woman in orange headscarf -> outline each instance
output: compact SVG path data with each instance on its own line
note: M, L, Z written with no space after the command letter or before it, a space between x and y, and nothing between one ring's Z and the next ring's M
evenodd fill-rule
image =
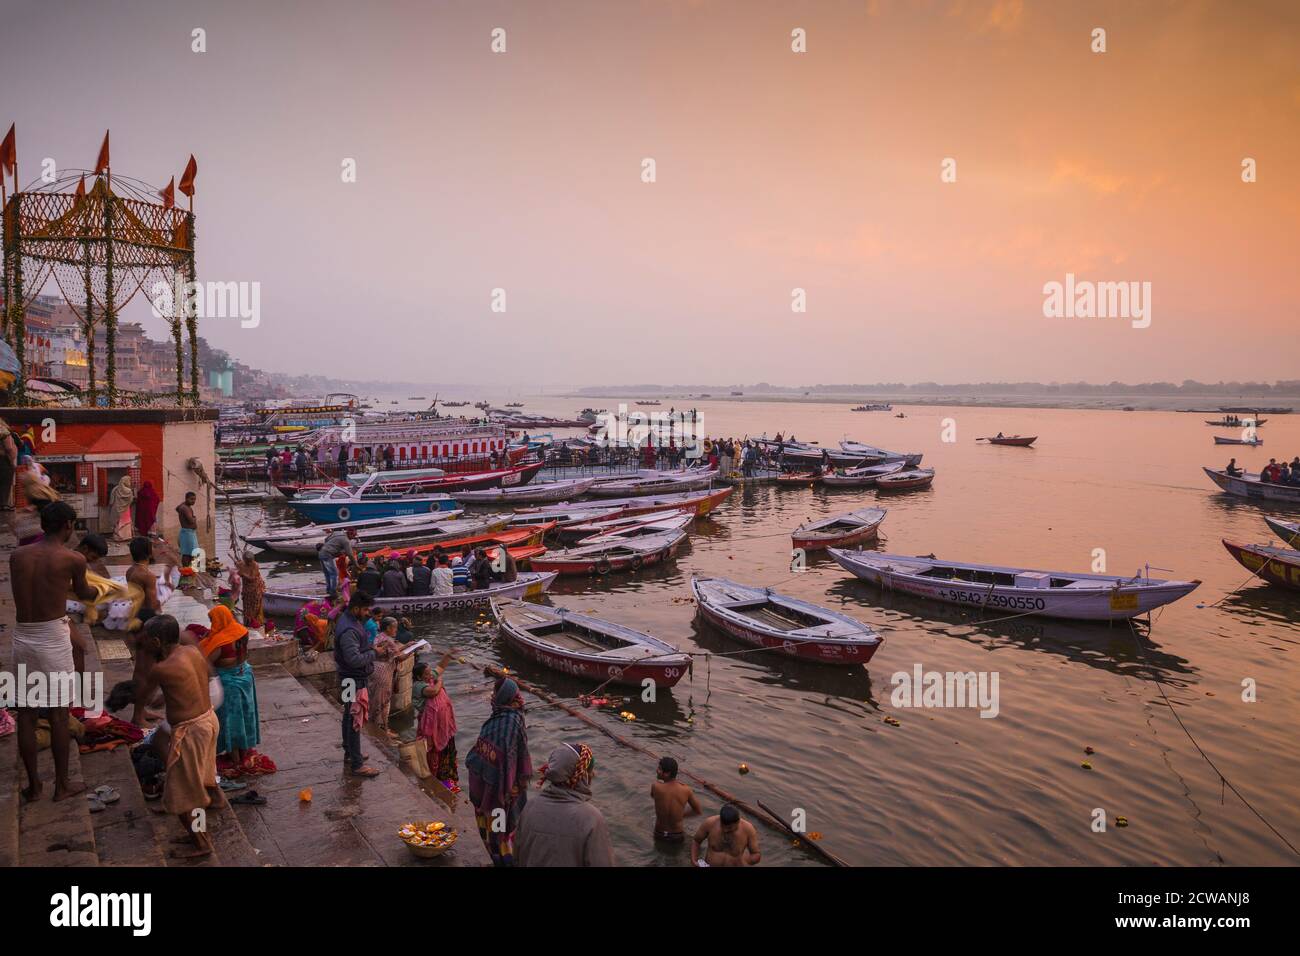
M209 610L211 628L199 644L200 650L213 666L222 685L223 699L217 713L220 728L217 744L218 754L228 754L229 764L240 770L252 769L244 765L259 756L252 751L260 741L260 733L255 683L252 668L247 662L248 628L237 622L229 608L219 604ZM227 767L221 771L226 776L233 775Z

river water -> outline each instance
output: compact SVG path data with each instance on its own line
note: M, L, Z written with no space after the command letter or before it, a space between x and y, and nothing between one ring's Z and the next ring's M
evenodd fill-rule
M705 432L718 437L783 433L832 445L845 437L896 450L921 452L938 473L933 489L906 494L755 487L738 490L711 519L701 521L674 564L607 580L561 579L548 600L648 631L697 656L693 674L649 704L635 697L614 711L590 711L616 731L750 802L761 801L781 814L802 814L827 849L859 865L1084 865L1295 864L1296 856L1222 781L1174 718L1166 698L1220 772L1292 843L1300 843L1300 755L1294 745L1300 596L1258 583L1226 553L1219 540L1269 541L1259 507L1222 495L1203 474L1201 465L1221 467L1233 451L1254 470L1262 460L1300 453L1300 415L1272 417L1263 427L1261 449L1214 446L1206 415L1181 413L895 406L907 415L850 412L848 405L698 401ZM789 531L807 518L878 505L888 509L879 550L1050 570L1087 571L1102 548L1108 573L1130 574L1150 564L1153 576L1204 581L1194 594L1164 609L1139 639L1127 624L1077 624L1025 617L983 624L980 612L880 592L819 557L802 573L791 572ZM766 585L847 613L879 630L885 642L867 667L817 666L752 652L695 620L687 584L695 573ZM589 742L597 754L596 801L610 824L620 864L677 866L686 858L651 843L653 762L556 709L530 701L528 737L535 767L560 740ZM502 663L541 687L570 700L592 687L532 664L502 646L493 629L471 615L424 619L416 630L438 648L454 646L468 662L449 671L462 759L488 712L483 663ZM910 709L891 704L892 674L925 670L997 674L999 694L997 717L982 718L976 708ZM766 864L819 865L816 857L760 825ZM293 524L291 510L277 503L236 513L240 526ZM618 405L552 397L526 399L527 412L571 416L581 404ZM317 577L306 563L266 564L270 585ZM991 447L974 439L999 432L1040 435L1034 448ZM716 812L720 800L701 791L706 812ZM1243 700L1243 681L1255 688L1255 701Z

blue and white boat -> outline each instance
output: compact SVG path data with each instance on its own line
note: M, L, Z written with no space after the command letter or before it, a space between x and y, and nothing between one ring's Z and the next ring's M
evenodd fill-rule
M375 483L380 473L374 473L359 488L332 487L320 495L309 497L296 496L285 502L306 519L318 524L354 521L378 518L389 518L458 510L457 502L447 494L406 494L370 490L381 486Z

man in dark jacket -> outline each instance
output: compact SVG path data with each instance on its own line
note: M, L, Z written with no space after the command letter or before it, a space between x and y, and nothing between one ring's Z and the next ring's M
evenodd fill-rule
M394 559L390 559L383 574L381 595L386 598L394 598L408 596L408 584L405 573L400 563Z
M352 705L363 691L374 668L375 652L369 645L364 622L366 612L374 602L372 596L363 590L358 590L350 599L347 609L338 616L335 626L335 662L340 681L343 710L342 717L342 738L346 769L356 776L367 778L378 776L379 771L367 765L361 750L360 720L353 719Z
M382 574L369 560L363 553L358 558L358 569L357 588L375 597L379 596L382 588Z

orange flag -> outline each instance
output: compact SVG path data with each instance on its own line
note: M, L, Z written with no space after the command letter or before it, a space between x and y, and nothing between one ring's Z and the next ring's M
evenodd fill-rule
M181 192L187 196L192 198L195 190L194 184L197 173L197 163L192 153L183 173L178 187Z
M95 175L102 173L110 166L110 148L109 133L107 130L99 153L94 172Z
M83 198L86 194L84 174L82 174L79 181L75 194L79 198Z
M163 199L165 208L169 209L174 206L174 191L175 177L173 176L166 187L159 192L159 196Z
M10 129L0 144L0 170L11 175L16 175L16 150L15 125L11 124Z

